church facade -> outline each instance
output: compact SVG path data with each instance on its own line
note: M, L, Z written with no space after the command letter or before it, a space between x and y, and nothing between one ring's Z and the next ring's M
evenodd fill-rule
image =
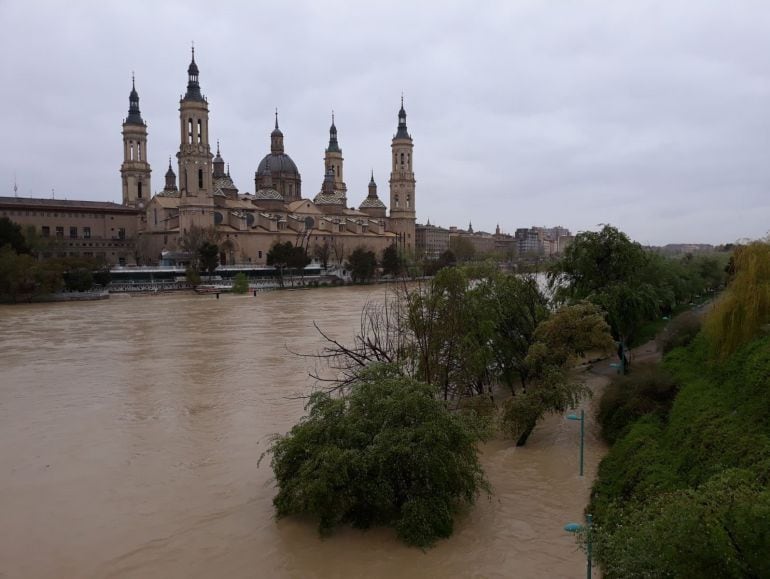
M170 159L163 190L151 195L151 169L147 155L147 126L140 113L138 93L133 85L129 98L129 113L123 124L124 157L121 169L123 205L137 210L141 216L138 228L139 244L146 263L156 263L163 253L182 250L182 237L196 227L214 233L221 248L220 262L225 264L242 263L265 265L268 251L276 243L288 242L305 247L310 257L326 251L330 262L342 262L357 246L369 249L381 256L382 250L394 243L406 251L413 252L415 240L415 181L413 169L413 140L407 129L403 98L398 115L397 130L391 142L390 211L379 197L373 173L368 186L368 192L356 209L349 206L347 185L344 180L344 161L333 116L320 186L312 197L304 193L302 179L296 164L286 152L276 110L274 128L270 135L270 150L255 168L254 193L240 193L232 179L217 142L215 154L212 150L209 128L209 104L201 91L194 51L188 70L187 91L180 101L180 143L176 158L176 173Z

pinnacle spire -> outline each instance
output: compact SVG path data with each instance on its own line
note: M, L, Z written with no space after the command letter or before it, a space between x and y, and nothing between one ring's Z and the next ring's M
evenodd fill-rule
M332 110L332 123L329 130L330 134L329 144L326 150L328 152L341 152L338 142L337 137L337 129L335 123L335 119L334 110Z
M128 124L145 124L141 116L139 106L139 97L135 87L135 76L132 70L132 89L129 96L129 110L128 115L125 121Z
M398 113L398 125L397 132L394 138L402 138L409 139L411 138L407 131L406 118L406 112L404 108L404 96L402 91L401 100L401 107Z
M200 91L199 76L199 70L195 60L195 54L194 41L191 48L191 62L188 68L188 80L187 91L183 99L185 100L205 101Z
M277 130L279 129L278 118L278 109L276 106L275 111L275 129Z

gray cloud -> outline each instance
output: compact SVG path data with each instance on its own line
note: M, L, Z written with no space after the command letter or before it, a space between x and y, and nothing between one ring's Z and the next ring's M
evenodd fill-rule
M504 231L534 224L561 224L578 231L611 222L642 242L721 242L764 235L770 227L770 114L770 5L761 1L726 1L440 2L288 2L265 5L231 2L30 2L6 0L0 4L4 33L0 38L2 144L0 194L10 194L15 171L22 194L62 196L119 201L120 125L127 111L131 71L135 69L143 116L148 123L154 189L160 189L168 158L178 150L178 98L185 88L190 40L195 40L202 87L210 102L212 139L221 139L222 152L241 191L251 191L257 162L268 151L273 109L278 106L287 149L301 169L306 196L320 189L331 108L335 109L350 201L357 204L364 196L371 168L386 199L390 147L401 91L405 92L409 128L414 138L418 219L490 230L499 222Z

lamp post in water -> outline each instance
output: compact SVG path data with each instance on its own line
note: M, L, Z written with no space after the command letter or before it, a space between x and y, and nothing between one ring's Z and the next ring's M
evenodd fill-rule
M582 477L584 473L584 421L585 423L584 414L584 410L581 409L580 416L573 414L568 415L567 418L570 420L580 421L580 476Z
M592 535L591 531L592 527L592 514L586 514L586 525L582 525L577 523L569 523L564 526L564 530L572 533L576 533L585 531L586 533L587 570L586 577L590 579L592 578Z

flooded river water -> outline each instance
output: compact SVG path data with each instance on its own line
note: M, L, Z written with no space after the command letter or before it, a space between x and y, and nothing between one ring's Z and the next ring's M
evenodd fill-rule
M552 416L539 426L524 449L499 440L483 446L483 463L495 491L459 520L454 535L426 552L402 546L386 528L362 532L347 528L322 541L312 520L274 520L272 474L267 462L256 466L270 434L287 431L303 413L303 401L291 395L310 390L309 361L288 351L313 352L322 344L312 321L339 339L350 339L356 330L362 305L369 299L382 299L385 290L371 287L265 293L254 296L172 296L117 298L99 302L0 306L0 578L74 577L199 578L220 577L310 578L585 577L585 558L562 527L567 521L580 520L602 447L589 421L586 440L586 478L578 477L579 424Z

